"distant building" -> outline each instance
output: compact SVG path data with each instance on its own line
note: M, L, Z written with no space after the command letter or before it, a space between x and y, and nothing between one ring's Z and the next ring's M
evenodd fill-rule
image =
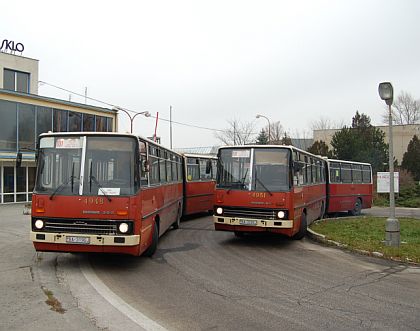
M31 201L35 178L35 153L29 150L34 150L38 135L45 132L90 131L113 132L117 129L117 114L115 110L46 97L38 95L38 60L0 52L0 203L7 203ZM16 168L15 163L16 155L19 150L23 151L22 167Z
M411 124L409 125L393 125L393 152L395 157L401 165L404 153L407 151L407 146L414 135L420 136L420 124ZM313 130L313 141L321 140L325 142L331 150L332 149L331 142L333 135L341 129L329 129L325 130ZM388 143L388 126L376 126L385 133L385 143Z
M217 155L217 154L219 147L220 146L211 146L207 147L201 147L181 148L175 148L174 150L179 153L197 154L210 155Z

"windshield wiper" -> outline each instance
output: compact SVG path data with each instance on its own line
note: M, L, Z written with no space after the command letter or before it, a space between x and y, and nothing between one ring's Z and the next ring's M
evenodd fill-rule
M71 193L73 193L74 179L74 161L72 164L72 171L71 175L67 181L58 186L50 196L49 199L52 200L55 195L60 191L67 185L71 182Z
M106 198L107 198L109 202L111 202L111 198L108 196L103 188L103 187L92 173L92 163L90 164L89 179L89 183L90 193L92 190L92 179L98 187Z
M257 176L257 174L255 171L255 180L259 182L261 185L270 195L270 196L274 195L272 193L264 184Z

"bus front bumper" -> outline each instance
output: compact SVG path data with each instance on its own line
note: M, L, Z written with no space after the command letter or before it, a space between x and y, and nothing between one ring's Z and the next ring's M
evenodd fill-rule
M44 243L57 244L76 245L99 246L135 246L140 244L140 235L130 235L126 236L122 235L117 235L113 236L107 235L99 235L77 234L48 233L42 232L38 232L30 231L30 240L36 243Z
M218 216L213 216L215 227L217 231L219 225L224 228L227 228L224 226L240 227L244 228L245 232L247 227L251 228L255 228L285 229L289 229L293 228L293 220L268 220L245 218L228 217Z

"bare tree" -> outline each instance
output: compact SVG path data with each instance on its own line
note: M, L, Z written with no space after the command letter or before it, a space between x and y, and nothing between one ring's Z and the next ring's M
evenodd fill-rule
M215 133L215 137L219 140L226 145L240 145L249 144L255 142L255 137L256 135L254 131L255 126L252 122L244 123L236 119L228 121L229 127L223 131Z
M392 106L392 116L394 123L398 125L415 124L420 122L420 100L414 100L410 93L402 91L398 96L394 102ZM388 110L388 106L382 116L384 123L388 123L389 117Z
M311 129L314 130L325 130L334 129L335 127L334 123L329 119L325 117L321 116L316 120L311 123Z
M285 131L283 127L280 122L281 121L277 121L273 123L271 123L270 128L270 140L269 138L270 143L275 144L280 142L284 136L285 135Z

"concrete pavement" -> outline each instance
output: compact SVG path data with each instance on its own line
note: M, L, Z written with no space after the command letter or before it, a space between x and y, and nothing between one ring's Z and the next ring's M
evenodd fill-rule
M24 204L0 205L0 330L100 330L96 325L96 321L79 308L78 304L64 284L56 277L57 254L51 253L36 254L29 237L30 221L30 216L23 214Z

